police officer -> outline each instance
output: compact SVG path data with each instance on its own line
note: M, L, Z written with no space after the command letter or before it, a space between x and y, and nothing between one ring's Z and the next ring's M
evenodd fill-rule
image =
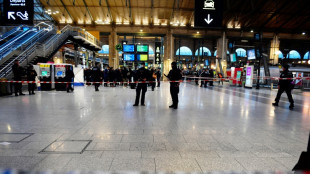
M273 106L278 106L279 101L282 94L285 91L288 97L290 104L289 108L292 109L294 108L294 100L293 100L291 92L294 86L292 83L294 81L290 80L279 80L278 88L278 92L275 101L275 103L273 103ZM293 78L293 77L292 73L287 69L289 69L289 65L283 65L283 70L280 76L280 78Z
M71 89L72 93L74 90L72 87L72 81L74 81L74 77L75 77L74 73L71 68L72 67L67 66L66 69L65 78L67 82L67 86L66 86L68 94Z
M37 75L36 71L34 69L33 65L30 65L27 72L27 80L30 81L35 81L35 79ZM28 83L28 87L29 95L35 94L34 92L36 85L35 83Z
M136 73L136 78L138 81L139 82L136 89L136 95L135 104L132 106L138 106L140 97L141 90L142 90L141 103L142 106L145 106L145 102L144 104L145 98L145 94L147 90L147 83L144 82L150 79L148 70L144 68L146 67L145 66L144 61L141 65L141 68L138 69Z
M173 104L170 106L168 107L171 108L178 109L178 100L179 86L180 82L170 82L170 92L172 99ZM177 64L176 62L172 62L171 65L172 69L169 73L167 77L167 75L164 75L171 81L178 81L182 79L182 77L181 70L177 68Z
M100 85L99 81L100 83L102 79L102 76L100 68L100 63L97 63L97 65L93 67L92 72L93 81L96 83L94 83L95 89L95 91L99 91L99 87Z
M24 76L24 69L19 65L19 61L17 60L15 60L14 65L12 67L13 72L14 76L14 80L17 81L21 81L22 79L23 74ZM18 96L18 92L19 94L20 95L26 95L22 93L22 83L16 83L14 84L15 90L15 96Z

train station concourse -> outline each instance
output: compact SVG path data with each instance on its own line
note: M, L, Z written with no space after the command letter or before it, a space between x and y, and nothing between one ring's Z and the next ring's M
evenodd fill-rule
M273 0L121 0L0 0L0 174L85 173L269 173L306 173L310 171L310 17L308 0Z

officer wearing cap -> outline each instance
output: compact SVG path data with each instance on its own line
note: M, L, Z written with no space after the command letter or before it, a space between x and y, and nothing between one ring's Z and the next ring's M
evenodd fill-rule
M170 106L168 107L171 108L178 109L178 100L179 86L180 82L170 82L170 92L172 99L173 104ZM171 64L172 70L171 69L168 75L164 75L171 81L178 81L182 79L182 77L181 70L177 68L177 64L176 62L172 62Z
M141 102L141 105L144 106L145 106L145 94L147 90L147 83L145 83L149 78L150 80L149 74L150 74L146 68L145 70L145 66L144 61L141 65L141 67L137 70L136 75L137 81L138 79L138 84L136 90L136 95L135 104L132 106L138 106L139 104L140 94L142 90Z
M278 88L278 92L276 97L275 99L275 103L273 103L273 106L278 106L279 101L282 94L285 91L288 97L290 104L289 108L292 109L294 108L294 100L293 100L291 92L294 86L293 81L294 80L286 80L282 79L280 80L279 81ZM292 73L287 69L289 69L289 65L283 65L283 70L281 74L280 73L280 78L293 78L293 77Z

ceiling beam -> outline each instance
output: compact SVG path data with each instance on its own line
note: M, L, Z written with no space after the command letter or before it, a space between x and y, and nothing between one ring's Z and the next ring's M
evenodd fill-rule
M109 14L111 23L115 22L113 20L113 18L111 12L109 2L108 4L108 0L106 0L106 2Z
M94 22L94 20L87 5L85 1L86 0L83 0L83 2L88 13L90 17L92 22Z
M245 14L248 18L245 22L244 24L240 24L244 26L241 27L249 27L249 26L252 22L257 20L253 15L259 12L260 12L260 11L265 5L268 1L264 0L265 1L259 4L261 4L260 6L256 6L252 11L250 14Z
M68 14L74 24L74 21L75 23L74 19L68 10L66 6L63 1L64 0L60 0L60 1L62 4L64 8Z
M174 9L176 2L176 0L174 0L172 11L170 18L170 22L169 20L170 23L174 15L175 7Z
M134 23L133 22L132 13L131 5L131 1L129 0L128 1L128 7L129 5L128 9L129 7L129 12L130 24ZM126 1L127 3L127 0Z
M290 16L290 18L285 21L279 26L277 30L280 30L289 23L293 20L297 20L295 19L299 17L297 16L299 16L304 12L309 10L306 8L299 8L304 10L300 10L295 13L294 14Z
M286 6L290 5L289 1L290 3L291 1L291 3L295 1L287 0L285 1L284 1L281 7L276 9L276 11L264 22L263 23L260 27L260 30L266 26L272 19L278 15L280 11L284 9Z

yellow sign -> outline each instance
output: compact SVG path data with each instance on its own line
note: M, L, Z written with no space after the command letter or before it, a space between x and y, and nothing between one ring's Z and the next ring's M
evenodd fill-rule
M41 64L40 66L41 68L46 67L50 67L50 65L48 64Z

